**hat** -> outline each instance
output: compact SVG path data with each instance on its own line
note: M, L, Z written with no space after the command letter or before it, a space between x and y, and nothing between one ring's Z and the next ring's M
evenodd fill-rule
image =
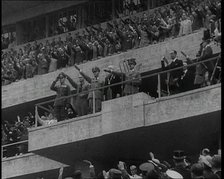
M93 67L92 70L93 73L97 71L100 72L100 69L97 67Z
M186 158L185 154L184 156L184 151L182 150L178 150L174 151L173 159L178 160L182 160Z
M166 172L167 176L171 178L172 179L183 179L183 176L179 173L173 170L168 169Z
M114 66L113 65L109 65L107 68L111 70L114 70Z
M72 176L76 179L80 179L82 175L82 172L80 170L76 170L76 172L75 170Z
M150 171L154 170L155 167L154 166L152 163L142 163L139 167L140 170L143 171L150 172Z
M206 156L200 155L199 160L200 163L202 163L210 168L212 168L211 161L212 163L212 157L209 155Z
M203 36L202 40L205 41L210 40L211 36L210 34L210 30L208 29L206 29L205 31L204 29Z
M221 155L214 155L212 158L212 162L211 160L212 167L217 168L221 168Z
M130 170L134 170L137 169L135 165L131 165L133 166L130 166Z
M112 169L109 170L109 175L113 177L110 178L117 178L121 177L122 173L120 170L112 168Z
M128 63L128 65L134 64L134 65L138 64L136 63L136 59L134 58L129 58L131 59L127 59Z

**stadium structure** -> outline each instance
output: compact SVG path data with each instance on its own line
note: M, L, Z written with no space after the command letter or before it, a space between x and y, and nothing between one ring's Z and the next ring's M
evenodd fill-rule
M221 148L221 84L216 84L164 97L152 97L148 91L158 88L156 75L153 79L143 79L142 81L145 91L102 102L102 111L95 113L60 122L49 126L41 126L28 129L28 153L2 159L2 178L27 179L33 179L40 177L50 179L57 178L61 166L65 167L64 174L69 175L76 169L80 169L83 173L84 177L88 177L88 167L82 160L92 161L97 170L107 170L121 160L138 165L147 159L150 151L154 152L157 158L170 160L174 149L184 149L194 160L198 155L198 151L206 147L214 153ZM67 33L49 37L49 27L52 22L52 18L59 18L68 13L77 13L77 30L70 32L73 34L84 29L85 22L98 22L99 18L102 26L111 18L116 18L115 10L122 2L116 0L85 0L63 1L30 1L2 1L2 33L16 33L16 44L14 48L18 49L26 44L23 37L25 32L30 30L27 24L37 22L45 28L44 38L36 40L38 43L60 37L65 40ZM91 67L98 66L101 70L109 65L119 66L124 59L135 58L142 65L140 69L141 75L159 74L161 66L161 57L170 49L175 49L178 53L182 51L194 58L200 45L203 34L203 28L190 34L154 44L105 57L79 65L88 75L92 76ZM78 72L72 66L52 72L2 86L2 119L10 121L16 120L18 114L22 116L30 111L34 114L35 106L55 98L55 92L50 90L50 85L57 75L63 71L78 81ZM135 13L140 17L143 12L152 11L161 5L160 0L144 0L146 11ZM220 53L221 48L212 42L213 53ZM106 77L106 73L102 72L102 77Z

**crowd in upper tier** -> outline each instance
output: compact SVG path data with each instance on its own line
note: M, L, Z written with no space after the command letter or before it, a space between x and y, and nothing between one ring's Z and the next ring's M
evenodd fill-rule
M221 5L220 0L212 1L207 1L197 0L193 1L187 0L180 0L174 4L163 6L150 13L143 13L141 18L136 15L131 15L126 19L119 18L119 19L108 22L106 28L102 28L100 24L94 26L90 26L85 29L81 33L77 32L73 35L68 33L65 40L62 40L59 36L57 40L53 38L51 42L47 41L38 44L36 40L33 44L28 44L18 50L18 51L12 48L8 51L2 52L2 85L6 85L19 80L24 79L31 78L36 75L45 74L59 69L93 60L110 55L126 51L132 49L145 46L163 41L167 38L180 36L189 34L193 31L204 27L210 29L211 34L217 37L220 37L221 31Z

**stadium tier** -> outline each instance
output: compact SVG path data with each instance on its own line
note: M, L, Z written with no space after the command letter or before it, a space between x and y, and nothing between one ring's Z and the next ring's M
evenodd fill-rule
M158 179L183 178L221 178L221 41L221 11L220 0L209 1L197 0L193 1L187 0L105 0L78 1L27 1L15 2L3 1L2 48L2 178L23 179L145 179L154 178Z

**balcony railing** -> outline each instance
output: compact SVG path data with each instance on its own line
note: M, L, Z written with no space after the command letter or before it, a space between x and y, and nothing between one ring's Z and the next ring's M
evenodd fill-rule
M165 84L165 82L169 76L170 75L166 75L176 70L187 69L192 68L190 67L195 67L198 65L213 61L215 66L214 67L211 77L208 84L206 85L211 85L216 84L221 82L221 67L219 67L218 63L219 63L221 58L220 58L219 54L215 54L212 58L197 62L176 68L158 72L153 74L141 76L138 79L145 79L155 77L157 78L157 100L160 100L167 96L173 95L169 90L169 83ZM46 106L47 106L58 100L66 99L70 99L76 97L81 94L92 93L93 93L92 114L96 113L95 103L96 105L95 94L96 90L102 90L106 88L110 88L119 85L123 86L122 87L128 83L129 85L133 85L133 81L138 78L136 78L133 80L127 80L117 83L105 86L98 88L90 89L90 90L66 96L40 103L36 104L35 109L35 127L38 127L38 120L39 116L38 113L38 109L41 109L50 113L52 113L52 110L47 108ZM2 146L2 157L10 157L21 154L28 153L28 140L9 144L5 145ZM214 77L214 76L217 71L218 69L218 76ZM137 92L133 90L131 94L137 93ZM216 80L214 83L214 78L216 78Z

